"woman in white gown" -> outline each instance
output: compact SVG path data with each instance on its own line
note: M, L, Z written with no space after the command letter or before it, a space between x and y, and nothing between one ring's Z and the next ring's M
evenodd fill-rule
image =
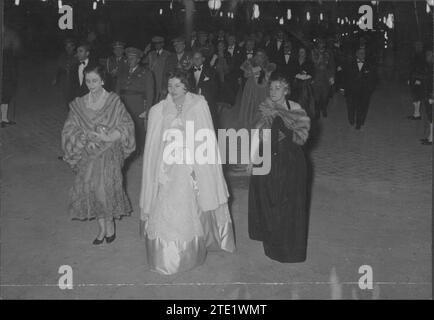
M145 238L148 264L152 270L164 274L172 274L191 269L203 263L209 250L218 248L232 253L235 249L233 228L227 202L229 196L221 165L217 160L220 159L216 138L208 105L204 97L188 92L189 82L187 74L178 70L168 78L168 97L151 108L149 116L143 163L143 173L140 203L141 217L141 235ZM214 148L215 157L209 157L211 163L199 164L194 155L200 143L194 141L191 147L188 142L183 146L173 148L172 140L168 139L171 133L180 133L188 139L187 126L194 124L193 138L199 129L205 129L207 146L211 146L207 152ZM183 161L171 164L167 159L171 156L180 156ZM190 161L185 161L190 156Z

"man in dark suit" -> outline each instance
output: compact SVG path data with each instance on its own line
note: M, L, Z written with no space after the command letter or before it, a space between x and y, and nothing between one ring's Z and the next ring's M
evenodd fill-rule
M193 65L189 73L193 91L194 93L202 95L206 100L209 106L214 125L217 129L217 108L216 103L217 87L218 89L217 82L215 72L211 67L204 63L205 59L201 51L198 50L193 53L192 61Z
M256 52L255 43L255 39L251 37L250 37L248 38L247 38L244 46L240 51L238 59L239 59L239 66L247 60L253 58Z
M285 35L283 31L282 30L278 30L276 34L276 38L270 43L266 52L269 58L269 61L272 62L276 63L279 58L283 55L283 50L285 39Z
M366 53L364 48L358 48L356 51L355 57L349 62L344 72L345 76L345 93L347 104L348 114L348 118L350 125L356 124L356 129L359 130L364 124L367 114L371 96L375 88L375 84L376 80L375 71L371 64L366 59Z
M96 61L90 58L90 45L87 43L81 43L77 48L77 53L78 63L74 64L71 69L70 75L70 79L69 83L70 87L68 101L69 102L73 100L77 97L80 97L88 93L89 91L86 85L83 72L85 67L89 65L96 65Z
M291 42L287 41L286 41L283 46L283 51L281 55L277 56L277 58L278 58L276 62L277 66L277 71L286 78L291 84L296 74L296 68L294 55L292 53L292 46Z

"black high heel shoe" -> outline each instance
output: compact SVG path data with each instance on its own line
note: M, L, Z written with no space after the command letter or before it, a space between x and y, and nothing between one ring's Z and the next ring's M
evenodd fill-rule
M105 237L106 243L110 243L114 241L116 237L116 233L112 233L114 234L108 237L107 236ZM104 240L103 238L102 242Z
M102 239L95 238L94 242L93 240L93 245L99 245L103 243L105 238L107 237L103 237Z

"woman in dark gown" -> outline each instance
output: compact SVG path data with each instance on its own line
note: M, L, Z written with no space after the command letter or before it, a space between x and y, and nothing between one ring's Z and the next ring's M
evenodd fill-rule
M252 146L253 159L264 143L271 143L271 171L266 175L252 175L250 180L248 217L249 235L251 239L263 242L265 255L274 260L281 262L301 262L306 260L308 224L308 216L306 206L307 181L306 176L306 160L301 146L307 141L310 124L310 119L298 103L286 100L285 96L289 93L289 85L282 76L270 82L270 96L261 104L257 113L255 128L260 129L271 129L271 135L264 134L258 146Z

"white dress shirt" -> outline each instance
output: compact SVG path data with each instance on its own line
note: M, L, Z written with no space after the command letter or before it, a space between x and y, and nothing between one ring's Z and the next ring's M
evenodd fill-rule
M282 41L281 40L277 40L277 50L280 50L282 43Z
M89 59L85 59L87 60L81 61L79 66L78 69L78 73L80 85L80 87L83 83L84 78L84 74L83 72L84 68L88 65Z
M364 63L360 61L357 62L357 63L359 71L362 71L360 70L364 67L363 66Z
M231 55L232 57L234 53L235 46L229 46L227 50Z
M285 63L288 64L290 57L290 53L288 53L284 55L285 59Z
M197 68L200 70L196 70L194 71L194 75L196 82L197 85L198 83L203 69L203 65Z

